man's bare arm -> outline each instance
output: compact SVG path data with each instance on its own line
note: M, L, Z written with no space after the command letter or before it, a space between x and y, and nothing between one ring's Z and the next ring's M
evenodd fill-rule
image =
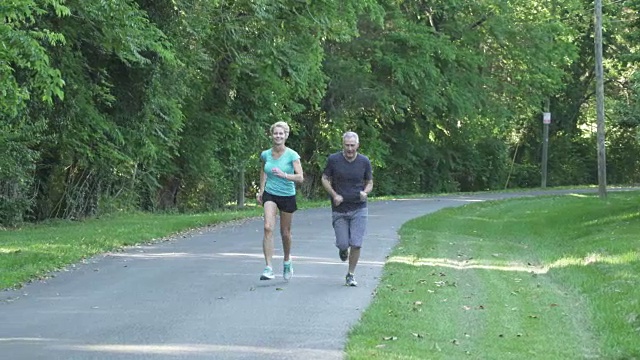
M323 188L329 193L332 198L334 198L337 194L333 188L332 187L330 178L324 174L323 173L321 180Z
M367 193L367 195L372 192L373 186L373 179L369 180L366 183L363 191Z

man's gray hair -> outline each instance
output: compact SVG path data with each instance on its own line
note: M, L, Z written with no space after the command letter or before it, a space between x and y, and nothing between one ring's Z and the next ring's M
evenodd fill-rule
M355 139L356 143L359 143L359 137L357 133L350 131L348 131L344 133L342 139L343 137L343 141L347 139L351 139L351 138Z

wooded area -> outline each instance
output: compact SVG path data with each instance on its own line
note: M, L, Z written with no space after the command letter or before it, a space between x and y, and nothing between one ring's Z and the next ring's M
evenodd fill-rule
M247 194L253 198L260 164L258 153L271 145L266 133L271 122L286 120L293 130L287 144L300 153L306 178L301 194L312 199L322 195L319 177L327 155L340 149L340 135L348 129L360 133L362 152L370 157L374 166L375 195L468 191L541 186L542 109L548 101L553 120L549 128L548 186L597 184L593 0L493 0L471 1L447 0L206 0L7 0L0 5L0 123L0 223L9 226L52 218L81 218L122 210L206 211L237 201L237 181L244 180ZM607 134L607 181L610 185L640 183L640 78L639 74L640 0L603 1L603 41Z

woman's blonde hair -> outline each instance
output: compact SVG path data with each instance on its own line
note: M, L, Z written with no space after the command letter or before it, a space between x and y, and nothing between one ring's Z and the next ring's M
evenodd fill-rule
M283 121L279 121L271 125L270 129L270 133L273 134L273 132L276 127L280 127L284 129L286 139L287 138L288 138L290 131L289 125L285 122Z

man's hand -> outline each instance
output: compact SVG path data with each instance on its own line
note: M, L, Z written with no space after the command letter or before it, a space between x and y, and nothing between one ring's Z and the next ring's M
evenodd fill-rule
M365 201L367 200L368 196L368 194L364 191L360 191L360 200L364 202Z
M344 200L342 196L338 194L335 194L337 195L333 197L334 204L335 206L339 206L343 201Z

